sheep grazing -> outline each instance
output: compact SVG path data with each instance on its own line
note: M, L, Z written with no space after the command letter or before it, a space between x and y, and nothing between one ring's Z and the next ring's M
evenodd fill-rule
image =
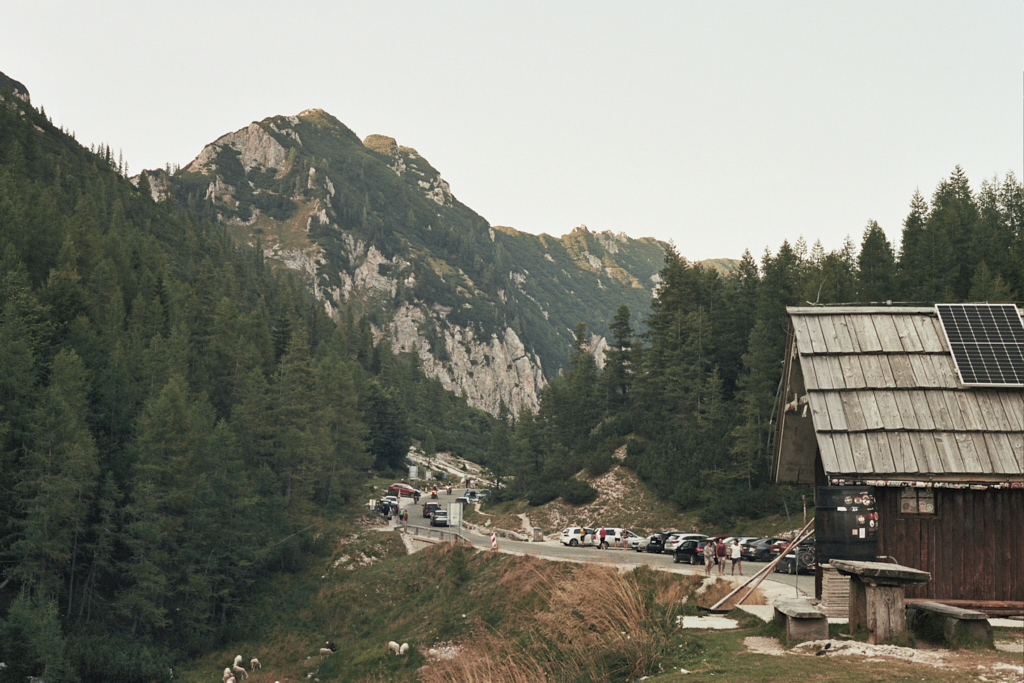
M235 674L236 679L240 674L243 680L248 678L248 674L246 670L241 666L243 659L241 655L236 655L234 662L230 670Z
M231 668L225 668L223 672L222 679L223 683L227 683L228 679L234 679L234 676L232 672Z
M258 658L252 658L250 661L250 670L255 671L262 668Z
M401 655L405 655L409 652L409 647L408 643L404 643L400 646L398 654Z
M399 644L393 641L389 641L386 645L387 650L397 655L400 653L400 648Z
M329 656L334 653L330 648L324 647L319 649L320 658L322 659L327 656Z

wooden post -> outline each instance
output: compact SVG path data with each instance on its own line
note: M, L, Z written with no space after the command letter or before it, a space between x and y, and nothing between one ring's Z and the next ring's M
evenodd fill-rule
M850 635L855 635L856 631L861 628L867 628L866 597L865 586L858 578L854 577L850 581L849 608L848 620Z
M869 632L868 644L882 644L890 641L895 637L903 634L906 630L906 625L904 601L905 589L903 585L892 586L874 585L865 585L866 599L867 624Z

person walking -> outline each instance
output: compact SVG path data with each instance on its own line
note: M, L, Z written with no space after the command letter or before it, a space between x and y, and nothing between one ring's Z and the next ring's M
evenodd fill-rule
M726 556L726 547L722 539L718 539L715 546L716 558L718 562L718 571L719 575L724 575L724 568Z
M737 568L739 569L739 573L742 577L742 566L741 562L742 556L741 551L741 547L739 539L735 539L731 547L730 546L732 565L732 575L735 575Z
M703 551L705 568L705 572L707 576L711 575L712 568L715 563L715 543L708 541L705 544Z

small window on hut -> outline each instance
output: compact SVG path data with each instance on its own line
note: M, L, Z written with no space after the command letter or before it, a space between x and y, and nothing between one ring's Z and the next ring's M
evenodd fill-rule
M933 515L937 512L935 511L934 489L925 489L905 488L901 490L901 504L900 508L901 514L926 515Z

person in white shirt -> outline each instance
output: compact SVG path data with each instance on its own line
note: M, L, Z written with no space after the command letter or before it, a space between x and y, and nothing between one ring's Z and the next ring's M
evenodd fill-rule
M742 575L742 568L741 559L742 559L740 542L736 538L730 548L730 554L732 562L732 575L735 575L738 566L741 577Z

